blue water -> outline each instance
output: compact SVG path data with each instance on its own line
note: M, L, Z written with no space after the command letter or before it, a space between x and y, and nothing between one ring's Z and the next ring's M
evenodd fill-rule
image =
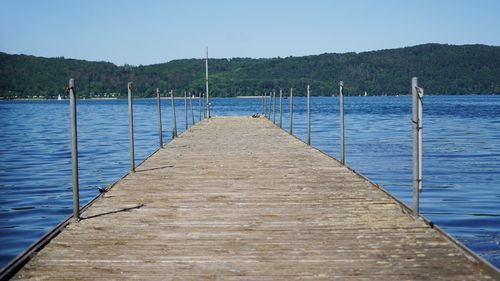
M500 268L500 96L429 96L424 99L424 190L421 194L421 213L492 263ZM67 101L1 101L0 109L0 268L72 212L71 163L69 128L69 106ZM380 185L411 206L411 100L409 96L394 97L345 97L346 163ZM105 186L117 180L130 169L127 100L79 100L78 105L78 128L81 205L85 204L96 195L98 186ZM335 157L339 157L339 100L335 97L312 97L312 144ZM156 100L143 99L134 102L136 158L137 165L158 147ZM262 103L260 99L212 99L212 116L251 115L261 111ZM295 97L294 102L294 134L304 140L306 136L306 98ZM170 139L172 127L170 101L163 100L163 115L164 143ZM184 100L176 100L177 127L180 134L185 128ZM283 127L289 129L289 99L283 101ZM198 102L194 100L195 119L199 121ZM192 124L191 114L187 123ZM279 124L279 113L275 122Z

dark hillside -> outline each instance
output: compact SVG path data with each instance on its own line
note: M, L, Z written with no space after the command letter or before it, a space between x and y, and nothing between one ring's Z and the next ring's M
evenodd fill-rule
M223 59L209 59L211 95L218 96L259 95L263 92L294 87L299 95L304 93L305 85L310 84L315 95L329 95L337 91L338 80L345 80L349 94L354 95L362 94L366 91L371 95L383 95L408 94L411 76L417 76L428 94L487 94L500 93L500 47L480 45L465 45L461 46L434 44L426 44L410 47L359 53L327 54L297 57L262 59L241 58ZM116 96L126 93L126 81L134 81L135 96L147 97L153 95L155 89L200 92L204 91L204 59L188 59L174 60L167 63L143 66L118 66L105 62L96 62L59 58L46 58L0 53L0 97L6 98L39 96L52 97L63 94L69 78L76 78L79 96L110 96L111 92Z

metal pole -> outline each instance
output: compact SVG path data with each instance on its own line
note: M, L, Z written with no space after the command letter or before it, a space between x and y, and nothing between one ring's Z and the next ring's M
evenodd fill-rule
M413 187L413 212L415 216L419 216L419 194L422 189L422 120L422 107L423 89L418 87L418 79L413 76L411 86L412 84L412 124L413 146L413 177L412 181Z
M339 84L340 90L339 88L340 108L340 162L345 165L345 154L344 145L345 147L344 138L344 104L343 81L340 81Z
M268 119L271 120L272 116L272 92L269 92L268 101Z
M264 101L265 111L264 116L269 119L269 117L267 107L267 93L264 93Z
M310 115L310 87L311 86L307 85L307 144L310 145L311 145L311 132Z
M268 101L268 119L271 120L271 116L272 104L272 92L269 92Z
M134 138L133 117L133 112L132 95L132 91L131 86L132 88L132 83L128 81L128 100L129 120L129 128L130 148L130 156L131 172L135 172L135 162L134 143Z
M189 96L190 107L192 120L192 125L194 125L195 121L194 112L193 110L192 95L189 93L188 92Z
M209 95L208 76L208 47L206 47L206 98L207 114L208 118L211 118L210 109Z
M423 123L423 99L424 91L422 88L418 88L419 99L418 116L418 129L419 129L418 133L419 140L418 140L419 162L419 184L418 188L419 192L422 192L423 177L422 173L423 173Z
M163 148L163 143L162 128L161 109L161 103L160 92L159 88L156 89L157 101L158 117L159 135L159 140L160 148Z
M262 115L264 115L264 94L261 94L262 109Z
M419 203L418 180L418 170L419 166L418 159L418 92L417 94L418 81L416 77L413 77L411 81L412 99L412 135L413 143L412 147L413 147L412 153L413 163L412 184L413 188L413 212L415 216L419 216Z
M282 91L280 88L279 99L279 104L280 112L279 127L282 128L282 116L283 118L282 111Z
M292 136L293 134L293 88L290 88L290 125L289 132Z
M264 93L264 115L267 119L267 93Z
M198 104L199 108L199 118L201 122L202 119L202 110L203 112L202 107L202 94L200 91L199 96L199 100L198 98L199 106Z
M203 118L207 118L207 114L206 105L205 99L206 93L203 93L202 96L202 104L204 109L203 112Z
M178 137L177 136L176 117L175 107L174 96L173 90L170 91L172 104L173 120L172 138Z
M185 90L184 95L185 93L184 98L184 103L185 107L184 105L185 117L185 129L187 132L188 128L188 118L187 101L187 93Z
M275 119L276 115L276 94L274 90L273 93L273 122L275 125L276 121L276 117Z
M72 176L73 198L73 216L77 221L80 217L79 202L79 185L78 162L78 155L77 132L77 121L76 102L74 82L74 79L70 79L69 82L70 109L70 118L71 140L72 169Z

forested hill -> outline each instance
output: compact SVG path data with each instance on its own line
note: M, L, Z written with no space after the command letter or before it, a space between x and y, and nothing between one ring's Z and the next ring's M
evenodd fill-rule
M461 46L433 44L426 44L412 47L357 53L334 54L330 53L310 56L262 59L240 58L209 60L210 78L210 91L212 96L259 95L266 91L295 88L297 94L304 94L305 86L310 83L313 95L330 95L338 91L338 80L344 80L349 96L367 93L371 95L382 95L409 94L410 77L416 76L427 94L487 94L500 93L500 47L480 45L467 45ZM63 95L69 78L75 78L79 97L111 95L125 97L127 81L133 81L134 96L151 97L158 86L163 92L173 89L178 93L183 91L204 92L204 59L184 59L171 61L167 63L143 66L117 66L111 63L59 58L48 58L0 53L0 98L43 96L48 98Z

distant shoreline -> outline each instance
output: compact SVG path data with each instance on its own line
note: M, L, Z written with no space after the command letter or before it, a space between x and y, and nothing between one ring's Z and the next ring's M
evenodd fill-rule
M461 45L429 43L406 47L360 52L329 53L269 58L210 59L212 63L224 63L219 66L210 66L210 97L218 95L234 95L238 98L253 98L245 95L259 96L265 92L284 90L287 95L290 87L294 88L296 94L306 95L306 84L310 84L313 95L330 95L338 92L337 80L341 78L345 83L346 96L368 93L372 95L407 94L411 92L411 77L420 74L420 81L426 96L441 94L470 93L492 94L500 92L500 65L494 63L500 60L500 46L491 46L479 44L469 44ZM0 51L1 65L3 82L0 86L0 97L46 96L68 95L64 91L70 74L75 77L78 97L88 96L105 97L121 94L121 99L127 96L126 83L133 82L134 95L152 97L160 86L162 95L173 90L176 96L184 96L184 91L194 93L205 92L204 59L199 58L184 59L178 58L168 61L139 66L124 65L120 66L101 61L89 61L59 57L53 58L8 54Z
M262 98L262 96L236 96L235 98L247 99L258 98Z
M0 97L0 102L3 101L58 101L57 99L37 98L6 98ZM492 93L488 94L482 93L484 94L451 94L443 95L439 94L427 95L428 97L433 96L433 97L442 96L491 96L500 95L500 93ZM397 97L412 96L408 94L401 94L399 95L370 95L366 96L360 95L346 95L345 97L349 98L366 97ZM245 96L223 97L216 97L210 97L210 99L223 99L227 98L246 99L261 99L263 96ZM110 98L77 98L77 100L126 100L126 97L112 97ZM320 95L318 96L310 96L313 97L338 97L338 95ZM134 97L134 99L156 99L156 97ZM164 100L169 100L172 98L168 96L162 96L161 99ZM184 97L177 96L173 99L179 100L183 100ZM193 97L193 100L197 100L199 97ZM293 97L305 97L304 95L296 96ZM65 98L61 101L70 100L67 98ZM288 98L288 95L282 97L284 98ZM202 98L205 100L205 97Z
M9 101L7 100L16 101L60 101L69 100L68 98L62 99L61 100L49 98L16 98L12 99L6 98L0 98L0 101ZM115 97L113 98L77 98L77 100L113 100L120 99Z

